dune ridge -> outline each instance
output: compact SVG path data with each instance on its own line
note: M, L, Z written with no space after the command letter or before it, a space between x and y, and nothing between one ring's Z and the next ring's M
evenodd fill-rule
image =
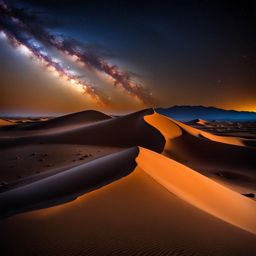
M254 185L255 169L256 164L255 153L252 148L216 140L212 137L207 138L198 131L148 109L120 117L109 118L104 120L83 122L86 115L90 116L90 112L83 113L83 120L78 120L77 126L72 125L71 119L60 117L62 125L46 129L18 129L14 133L7 131L5 139L1 138L0 142L5 144L2 151L6 159L11 156L6 165L15 164L21 166L23 161L33 166L35 170L25 172L12 184L4 185L0 193L0 228L5 235L1 249L4 255L14 255L23 254L32 256L40 252L40 255L137 255L237 255L241 256L253 254L256 250L255 243L256 225L255 218L256 208L255 201L232 190L235 182L247 177L247 181L242 184L250 193ZM220 172L220 180L226 180L231 185L223 186L208 177L216 171ZM1 174L8 176L8 171L20 174L24 167L18 169L10 168ZM47 168L43 165L52 163L55 158L54 166ZM228 171L231 178L225 179Z
M162 151L165 143L164 137L162 135L157 129L149 124L144 120L144 116L151 114L154 112L151 108L137 112L128 115L101 121L93 124L74 128L63 131L54 132L49 134L32 134L28 136L15 138L1 138L0 141L2 147L12 147L16 146L40 143L41 144L78 144L110 146L117 146L126 148L136 146L142 146L160 152Z
M41 122L30 123L20 128L27 130L45 129L58 128L62 128L65 126L75 126L82 125L95 122L104 120L111 119L111 117L101 112L93 110L87 110L85 111L77 112L58 117L54 118Z
M170 136L173 132L169 130L169 132L165 132L166 130L163 125L156 123L160 121L158 120L162 120L166 119L164 124L173 127L173 123L177 125L178 127L186 132L191 135L197 137L202 137L216 142L233 145L240 146L245 146L242 139L237 137L225 136L220 136L209 133L195 128L178 121L154 112L155 113L151 116L145 116L145 120L152 124L154 127L158 127L160 131L164 132L166 134L167 134L168 138L170 138ZM202 120L200 120L200 124L204 125L206 121Z
M209 133L195 128L187 125L178 121L175 120L171 120L174 122L187 132L192 135L196 136L196 137L200 136L209 140L221 143L233 145L240 146L245 146L245 145L242 139L237 137L227 136L220 136Z
M139 167L172 193L176 195L180 198L206 212L227 222L250 232L256 235L256 223L255 219L256 213L256 204L251 200L219 184L189 168L175 161L155 152L139 147L140 151L136 159Z
M24 136L28 136L32 133L33 134L43 134L56 133L79 127L84 126L95 123L101 121L111 119L112 117L105 114L101 112L93 110L87 110L85 111L77 112L69 114L62 116L51 118L41 118L36 120L32 119L27 121L22 119L14 123L0 127L0 132L8 132L9 136L18 137L19 135Z
M179 162L203 174L220 182L241 193L256 192L256 177L255 168L256 164L255 149L250 147L232 144L229 139L229 143L225 143L226 137L222 142L222 136L217 136L217 140L214 135L204 132L202 137L200 130L188 126L157 113L145 116L145 121L155 127L165 138L166 142L162 153L166 156ZM209 138L205 138L206 135Z
M3 255L20 255L33 256L39 254L43 256L55 255L60 256L80 256L89 255L93 256L106 255L141 256L162 256L167 255L178 256L203 256L207 255L216 256L237 256L254 255L256 251L255 235L221 220L191 205L170 192L137 166L134 171L125 177L84 195L78 199L67 204L18 215L0 222L0 229L3 234L1 250Z
M135 158L138 153L138 148L130 148L117 153L115 153L102 157L98 159L61 172L21 186L0 193L0 216L3 217L26 211L52 206L61 203L67 202L75 199L79 196L87 192L105 185L114 181L115 180L127 175L136 167Z

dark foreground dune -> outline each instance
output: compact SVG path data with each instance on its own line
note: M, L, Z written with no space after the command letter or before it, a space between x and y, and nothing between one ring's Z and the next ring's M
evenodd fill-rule
M102 120L89 120L88 112L83 112L78 115L77 126L72 126L72 122L64 117L59 118L58 124L50 124L51 128L27 129L15 127L16 131L10 130L1 133L0 140L3 146L1 150L5 157L1 162L7 162L6 167L13 161L24 164L22 168L14 167L1 172L0 179L11 181L7 184L3 183L0 192L0 201L1 213L0 228L5 237L1 240L0 251L1 255L79 255L219 255L256 255L256 205L254 199L243 194L255 194L255 148L245 145L242 140L236 137L229 138L215 135L195 129L156 113L152 110L144 110L130 115ZM35 161L43 159L42 163L55 160L55 165L44 168L40 165L35 165ZM40 167L40 173L31 172L26 170ZM23 177L16 179L9 175L13 172ZM59 123L66 124L66 128L58 127ZM48 128L47 121L42 125ZM56 150L61 152L54 156Z

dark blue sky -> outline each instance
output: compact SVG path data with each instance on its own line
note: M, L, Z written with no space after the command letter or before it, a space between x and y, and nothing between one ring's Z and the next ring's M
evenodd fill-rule
M93 50L124 69L134 73L147 89L152 92L157 106L170 106L175 104L212 105L225 108L256 110L256 36L255 29L256 5L254 1L134 1L65 1L5 1L13 4L22 6L33 10L33 14L39 17L45 27L53 32L68 35L90 46ZM134 109L131 101L124 103L126 109ZM77 110L82 108L82 104L78 103L77 108L72 106L71 110ZM113 109L122 108L118 102L113 104ZM6 109L11 105L6 99ZM8 97L8 90L5 90L5 97ZM7 54L0 56L5 60ZM62 107L58 107L55 111L59 111ZM61 101L56 94L57 101ZM0 75L6 76L5 72Z

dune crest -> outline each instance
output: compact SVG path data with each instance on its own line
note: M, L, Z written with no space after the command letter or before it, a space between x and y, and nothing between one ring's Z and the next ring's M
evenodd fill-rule
M178 125L183 129L190 134L198 137L198 136L217 142L227 144L239 146L245 146L245 145L241 139L237 137L225 136L220 136L209 133L195 128L187 125L181 122L174 120L171 119L172 121Z
M198 118L187 122L186 123L186 124L193 125L195 125L204 126L208 124L208 121Z
M245 146L243 142L240 138L214 135L210 133L203 131L187 125L183 123L154 112L154 114L150 115L144 117L147 122L160 130L163 135L165 136L166 140L167 141L174 138L179 136L173 136L177 134L177 132L176 134L177 129L183 130L189 134L194 136L197 137L202 137L207 139L213 141L221 143L234 145L239 146ZM175 132L172 128L176 125L178 128L175 128Z
M207 121L202 119L198 119L197 122L197 124L202 125L206 125L207 123Z
M250 232L256 235L256 222L255 218L256 214L256 206L255 202L221 185L185 166L175 161L164 156L144 148L139 147L140 151L136 161L139 167L168 190L182 199L200 209L210 214L227 222Z
M93 161L89 162L41 179L0 193L0 217L7 217L19 213L42 208L48 207L73 200L85 193L101 187L129 174L136 167L135 158L138 153L138 149L134 147L102 157Z
M157 129L164 137L166 142L162 154L189 167L198 172L219 182L240 193L255 193L256 189L255 185L256 180L255 169L256 162L255 151L252 147L237 145L241 142L240 138L229 138L218 136L213 135L188 126L175 120L169 118L156 113L145 116L144 120Z

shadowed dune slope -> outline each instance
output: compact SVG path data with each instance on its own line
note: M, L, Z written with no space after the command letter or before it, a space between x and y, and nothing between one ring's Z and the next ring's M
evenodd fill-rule
M48 129L63 128L67 126L75 126L82 125L95 122L104 120L111 119L111 117L105 114L98 111L92 110L87 110L66 115L44 121L36 122L21 124L15 126L9 127L12 130L16 129L21 130L35 130Z
M40 143L45 144L77 144L98 145L102 145L122 147L142 146L153 150L159 152L163 150L165 142L163 135L154 127L145 122L144 116L154 113L152 109L140 111L132 114L103 121L90 125L84 127L71 129L67 131L42 135L29 136L20 138L2 139L1 142L3 146L11 147L16 145Z
M138 148L131 148L120 152L108 155L91 162L83 164L31 183L0 193L0 212L2 217L11 215L17 213L49 206L73 200L82 194L105 185L130 173L136 167L135 158L138 153Z
M221 185L196 172L189 168L173 160L152 151L140 147L140 152L136 160L138 166L172 193L189 203L212 215L252 233L256 234L256 222L255 218L256 214L256 206L255 202Z

